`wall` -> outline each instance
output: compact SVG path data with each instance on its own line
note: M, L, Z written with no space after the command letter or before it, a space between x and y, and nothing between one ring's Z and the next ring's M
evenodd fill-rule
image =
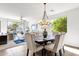
M15 20L19 21L17 19L13 19L5 18L0 18L1 24L1 32L0 33L7 33L7 24L8 26L7 22L11 22ZM34 24L36 24L36 20L33 18L26 18L28 19L23 19L27 21L23 23L23 25L24 27L28 27L29 26L31 32L32 30L31 29L31 25ZM24 28L22 29L24 30Z
M7 33L7 19L2 19L1 17L1 33L3 33L3 34Z
M56 19L58 17L63 16L67 16L68 20L67 18L67 31L68 31L65 37L65 44L71 45L77 47L79 47L79 8L75 8L75 9L64 12L50 16L50 19Z

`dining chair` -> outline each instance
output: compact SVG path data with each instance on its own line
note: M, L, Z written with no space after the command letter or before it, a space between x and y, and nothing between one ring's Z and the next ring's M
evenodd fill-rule
M25 36L25 38L27 42L27 57L29 53L30 50L33 56L35 56L35 53L43 49L43 46L40 46L36 45L35 41L34 43L34 39L35 35L30 33L26 33Z
M59 33L57 32L53 32L53 36L58 35L63 35L63 39L64 39L65 38L65 34L67 33L63 32ZM64 44L64 40L63 40L62 47L63 52L61 53L65 53Z
M65 52L64 45L64 41L63 39L62 48L64 54ZM65 37L66 33L63 32L61 35L62 35L62 39L66 38Z
M64 41L63 37L65 36L61 35L56 35L55 38L54 45L53 43L45 46L45 49L54 53L54 54L56 57L59 52L60 56L62 56L62 52L61 49L63 45L63 39Z

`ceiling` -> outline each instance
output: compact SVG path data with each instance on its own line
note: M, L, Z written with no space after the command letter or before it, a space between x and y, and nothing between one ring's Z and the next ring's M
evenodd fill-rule
M23 18L28 18L26 19L30 18L28 19L32 18L37 19L41 19L43 15L43 11L44 5L41 3L0 3L0 17L8 18L12 18L15 19L21 17L19 16L23 16ZM71 9L79 7L79 4L77 3L47 3L47 12L48 16L56 14L62 12L67 11Z

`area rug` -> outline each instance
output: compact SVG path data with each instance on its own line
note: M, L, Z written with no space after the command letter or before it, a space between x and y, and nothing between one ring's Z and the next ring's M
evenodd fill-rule
M13 41L17 44L25 42L25 40L23 39L20 39Z

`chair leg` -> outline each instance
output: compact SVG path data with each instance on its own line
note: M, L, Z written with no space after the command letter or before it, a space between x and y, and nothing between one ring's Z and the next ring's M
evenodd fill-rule
M65 50L63 45L63 51L65 54Z
M29 49L27 49L27 57L29 53Z
M42 57L44 54L43 55L44 51L42 48Z
M33 56L35 56L35 53L33 53Z
M62 52L60 48L59 52L60 56L62 56Z
M55 56L57 56L57 53L55 53Z

